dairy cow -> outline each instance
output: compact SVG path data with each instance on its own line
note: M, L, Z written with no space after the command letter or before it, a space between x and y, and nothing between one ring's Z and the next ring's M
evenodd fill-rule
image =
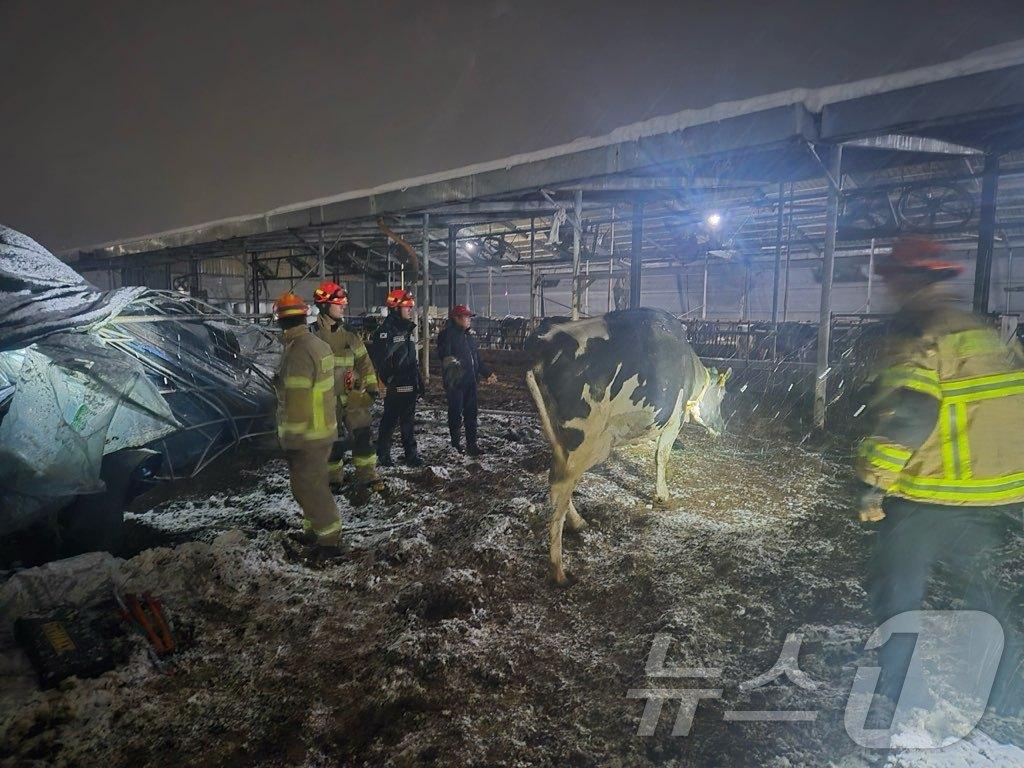
M682 422L691 418L716 434L725 428L720 408L731 369L722 374L703 365L688 343L678 319L663 311L642 308L608 313L602 317L554 325L532 339L527 348L536 360L525 377L553 455L549 476L552 511L550 526L550 562L552 579L561 586L569 583L562 565L561 538L566 517L571 530L578 531L587 524L574 507L571 494L583 473L606 459L614 447L656 437L656 501L667 502L669 495L665 472L668 456Z

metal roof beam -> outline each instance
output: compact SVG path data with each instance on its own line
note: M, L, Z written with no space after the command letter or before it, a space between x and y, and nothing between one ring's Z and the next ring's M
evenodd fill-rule
M981 150L937 139L899 134L884 135L851 140L842 143L844 147L852 147L906 152L929 153L947 155L984 155Z

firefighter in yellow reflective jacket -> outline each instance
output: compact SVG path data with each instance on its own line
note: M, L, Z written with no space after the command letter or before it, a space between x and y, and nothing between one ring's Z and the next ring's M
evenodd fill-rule
M943 259L941 247L926 239L904 239L895 244L890 256L880 261L877 271L899 305L874 386L871 433L858 446L856 474L869 486L862 499L861 520L880 522L867 580L875 618L880 623L904 611L920 609L936 562L949 566L949 592L967 607L988 612L1001 621L1007 642L992 704L1007 711L1018 706L1010 681L1019 645L1011 596L983 577L986 566L998 567L1013 526L1020 526L1024 497L1024 357L1016 340L1008 345L983 319L955 308L945 281L961 273L961 268ZM892 640L882 649L883 690L891 695L899 690L911 649Z
M368 502L371 490L380 490L376 469L377 458L372 439L370 406L378 397L378 380L364 343L358 334L346 327L343 321L344 308L348 303L347 293L335 282L324 282L314 292L314 299L319 313L314 333L331 347L334 363L337 426L346 425L351 437L353 460L355 467L355 485L352 496L353 503L360 504ZM342 459L342 444L337 442L330 457L329 465L331 484L341 484L343 480Z
M305 532L315 535L315 542L322 547L337 548L340 542L341 526L339 511L329 486L327 460L337 435L334 401L334 359L330 347L310 332L306 322L308 307L300 297L287 293L276 302L276 315L283 332L283 350L275 381L278 398L277 422L279 439L288 463L292 493L303 511Z

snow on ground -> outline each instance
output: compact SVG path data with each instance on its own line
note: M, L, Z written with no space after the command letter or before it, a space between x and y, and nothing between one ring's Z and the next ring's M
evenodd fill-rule
M129 519L145 549L119 566L118 579L128 588L159 593L173 609L188 643L172 676L155 675L137 644L121 667L94 680L69 681L56 692L22 691L0 714L0 765L149 765L736 766L890 766L894 768L1024 765L1024 752L988 737L989 726L938 754L915 750L889 755L857 748L843 730L843 712L855 667L873 662L861 649L871 628L860 583L870 540L852 516L854 492L846 461L740 428L716 441L688 426L670 460L670 483L677 499L667 508L653 508L653 448L627 447L585 477L574 498L589 527L565 540L566 566L580 581L565 591L547 584L547 455L535 423L527 417L483 417L485 456L476 461L452 452L441 419L430 415L421 426L420 446L428 467L385 469L386 495L357 510L338 497L353 553L342 562L306 562L287 541L300 520L281 461L257 459L219 479L221 489L182 494ZM721 688L721 698L700 701L689 735L671 735L679 702L667 702L652 736L637 735L645 703L626 694L644 688ZM749 691L739 687L773 667L790 632L803 635L798 665L814 684L807 690L783 679ZM713 679L649 677L648 657L657 638L668 638L666 665L721 669ZM766 709L814 711L814 722L739 722L726 720L726 711Z

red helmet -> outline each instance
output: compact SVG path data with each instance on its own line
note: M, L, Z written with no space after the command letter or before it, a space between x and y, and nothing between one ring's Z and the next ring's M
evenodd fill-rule
M286 292L278 298L274 305L276 316L278 320L295 317L305 317L308 313L309 308L305 301L297 295L291 292Z
M313 296L315 304L330 304L342 306L346 306L348 303L347 293L341 285L331 281L322 282L319 287L315 289Z
M449 312L449 318L464 317L470 318L477 316L466 305L458 304L452 307Z
M963 272L963 266L951 263L940 257L945 253L945 248L940 244L928 238L911 236L899 239L893 246L891 253L878 261L874 272L886 279L899 276L917 277L932 281L941 281L957 276Z
M389 292L386 298L386 305L388 308L411 307L415 307L415 299L412 293L404 289L398 288Z

